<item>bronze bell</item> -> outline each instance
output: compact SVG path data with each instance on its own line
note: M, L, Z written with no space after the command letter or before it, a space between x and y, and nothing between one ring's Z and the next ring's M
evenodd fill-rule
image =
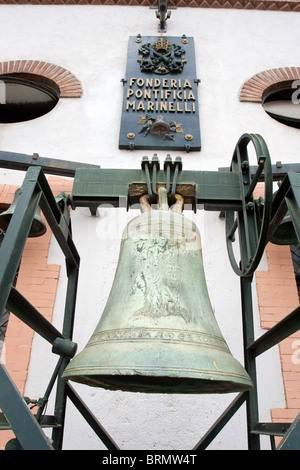
M288 211L287 213L277 228L274 234L270 237L269 241L274 244L281 245L290 245L297 244L299 243L291 217Z
M12 203L8 209L0 214L0 229L6 232L7 229L14 212L17 202L20 196L21 188L16 190ZM30 238L37 237L44 235L46 231L46 225L41 216L39 208L37 208L28 237Z
M68 365L63 374L63 378L96 387L112 390L153 393L219 393L244 391L252 387L252 383L246 371L232 355L216 321L208 295L203 266L200 234L195 224L181 214L183 199L176 194L177 201L172 210L168 207L166 189L159 188L159 209L153 211L146 198L141 199L142 213L128 223L123 234L118 264L112 288L105 308L98 324L86 346Z

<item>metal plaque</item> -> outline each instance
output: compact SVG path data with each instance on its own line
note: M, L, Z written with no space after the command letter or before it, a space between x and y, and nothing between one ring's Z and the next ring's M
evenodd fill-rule
M119 149L144 149L197 151L201 150L199 111L197 86L199 81L196 77L194 42L193 37L163 37L143 36L129 37L126 76L123 80L124 90L119 145Z

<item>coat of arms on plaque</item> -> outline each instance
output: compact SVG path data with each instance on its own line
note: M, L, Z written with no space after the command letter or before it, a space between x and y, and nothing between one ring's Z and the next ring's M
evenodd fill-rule
M119 143L119 148L132 150L141 149L198 151L201 149L198 95L197 88L199 81L196 77L195 51L193 38L185 35L164 37L150 36L143 36L139 34L129 38L126 75L122 81L124 88Z
M138 60L140 64L140 70L143 72L150 72L163 75L169 73L181 73L186 62L186 59L182 57L185 53L184 49L180 45L172 44L165 38L161 37L152 44L150 43L143 44L139 51L141 55Z

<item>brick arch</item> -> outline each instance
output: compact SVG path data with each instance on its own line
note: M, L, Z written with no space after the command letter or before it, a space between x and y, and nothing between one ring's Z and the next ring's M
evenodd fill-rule
M18 60L12 61L0 62L0 75L11 73L27 73L42 76L50 79L56 83L59 88L61 98L80 98L82 94L82 88L79 81L71 72L64 68L57 65L36 60Z
M271 87L275 87L276 85L284 82L286 83L290 83L296 80L300 79L300 67L285 67L281 68L270 69L259 73L254 75L248 80L244 83L240 91L239 99L243 102L257 102L261 103L264 94L267 89Z

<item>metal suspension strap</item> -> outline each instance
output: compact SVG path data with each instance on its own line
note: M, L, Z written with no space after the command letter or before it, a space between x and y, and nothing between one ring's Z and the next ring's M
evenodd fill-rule
M150 198L152 198L153 195L157 196L158 195L156 187L157 182L157 178L158 172L160 168L160 164L157 155L155 154L152 159L152 161L149 161L148 157L144 156L142 159L141 165L143 172L144 170L146 181L147 187L147 191ZM152 171L152 176L151 174Z
M172 162L172 158L168 154L167 156L164 163L164 169L166 177L166 186L167 194L170 194L173 199L175 196L176 189L178 178L179 173L182 169L182 160L180 156L176 157L174 162ZM173 173L172 190L171 189L171 172Z
M174 170L172 188L171 197L175 197L175 195L177 183L179 171L183 170L182 169L182 162L181 157L176 157L174 164Z

